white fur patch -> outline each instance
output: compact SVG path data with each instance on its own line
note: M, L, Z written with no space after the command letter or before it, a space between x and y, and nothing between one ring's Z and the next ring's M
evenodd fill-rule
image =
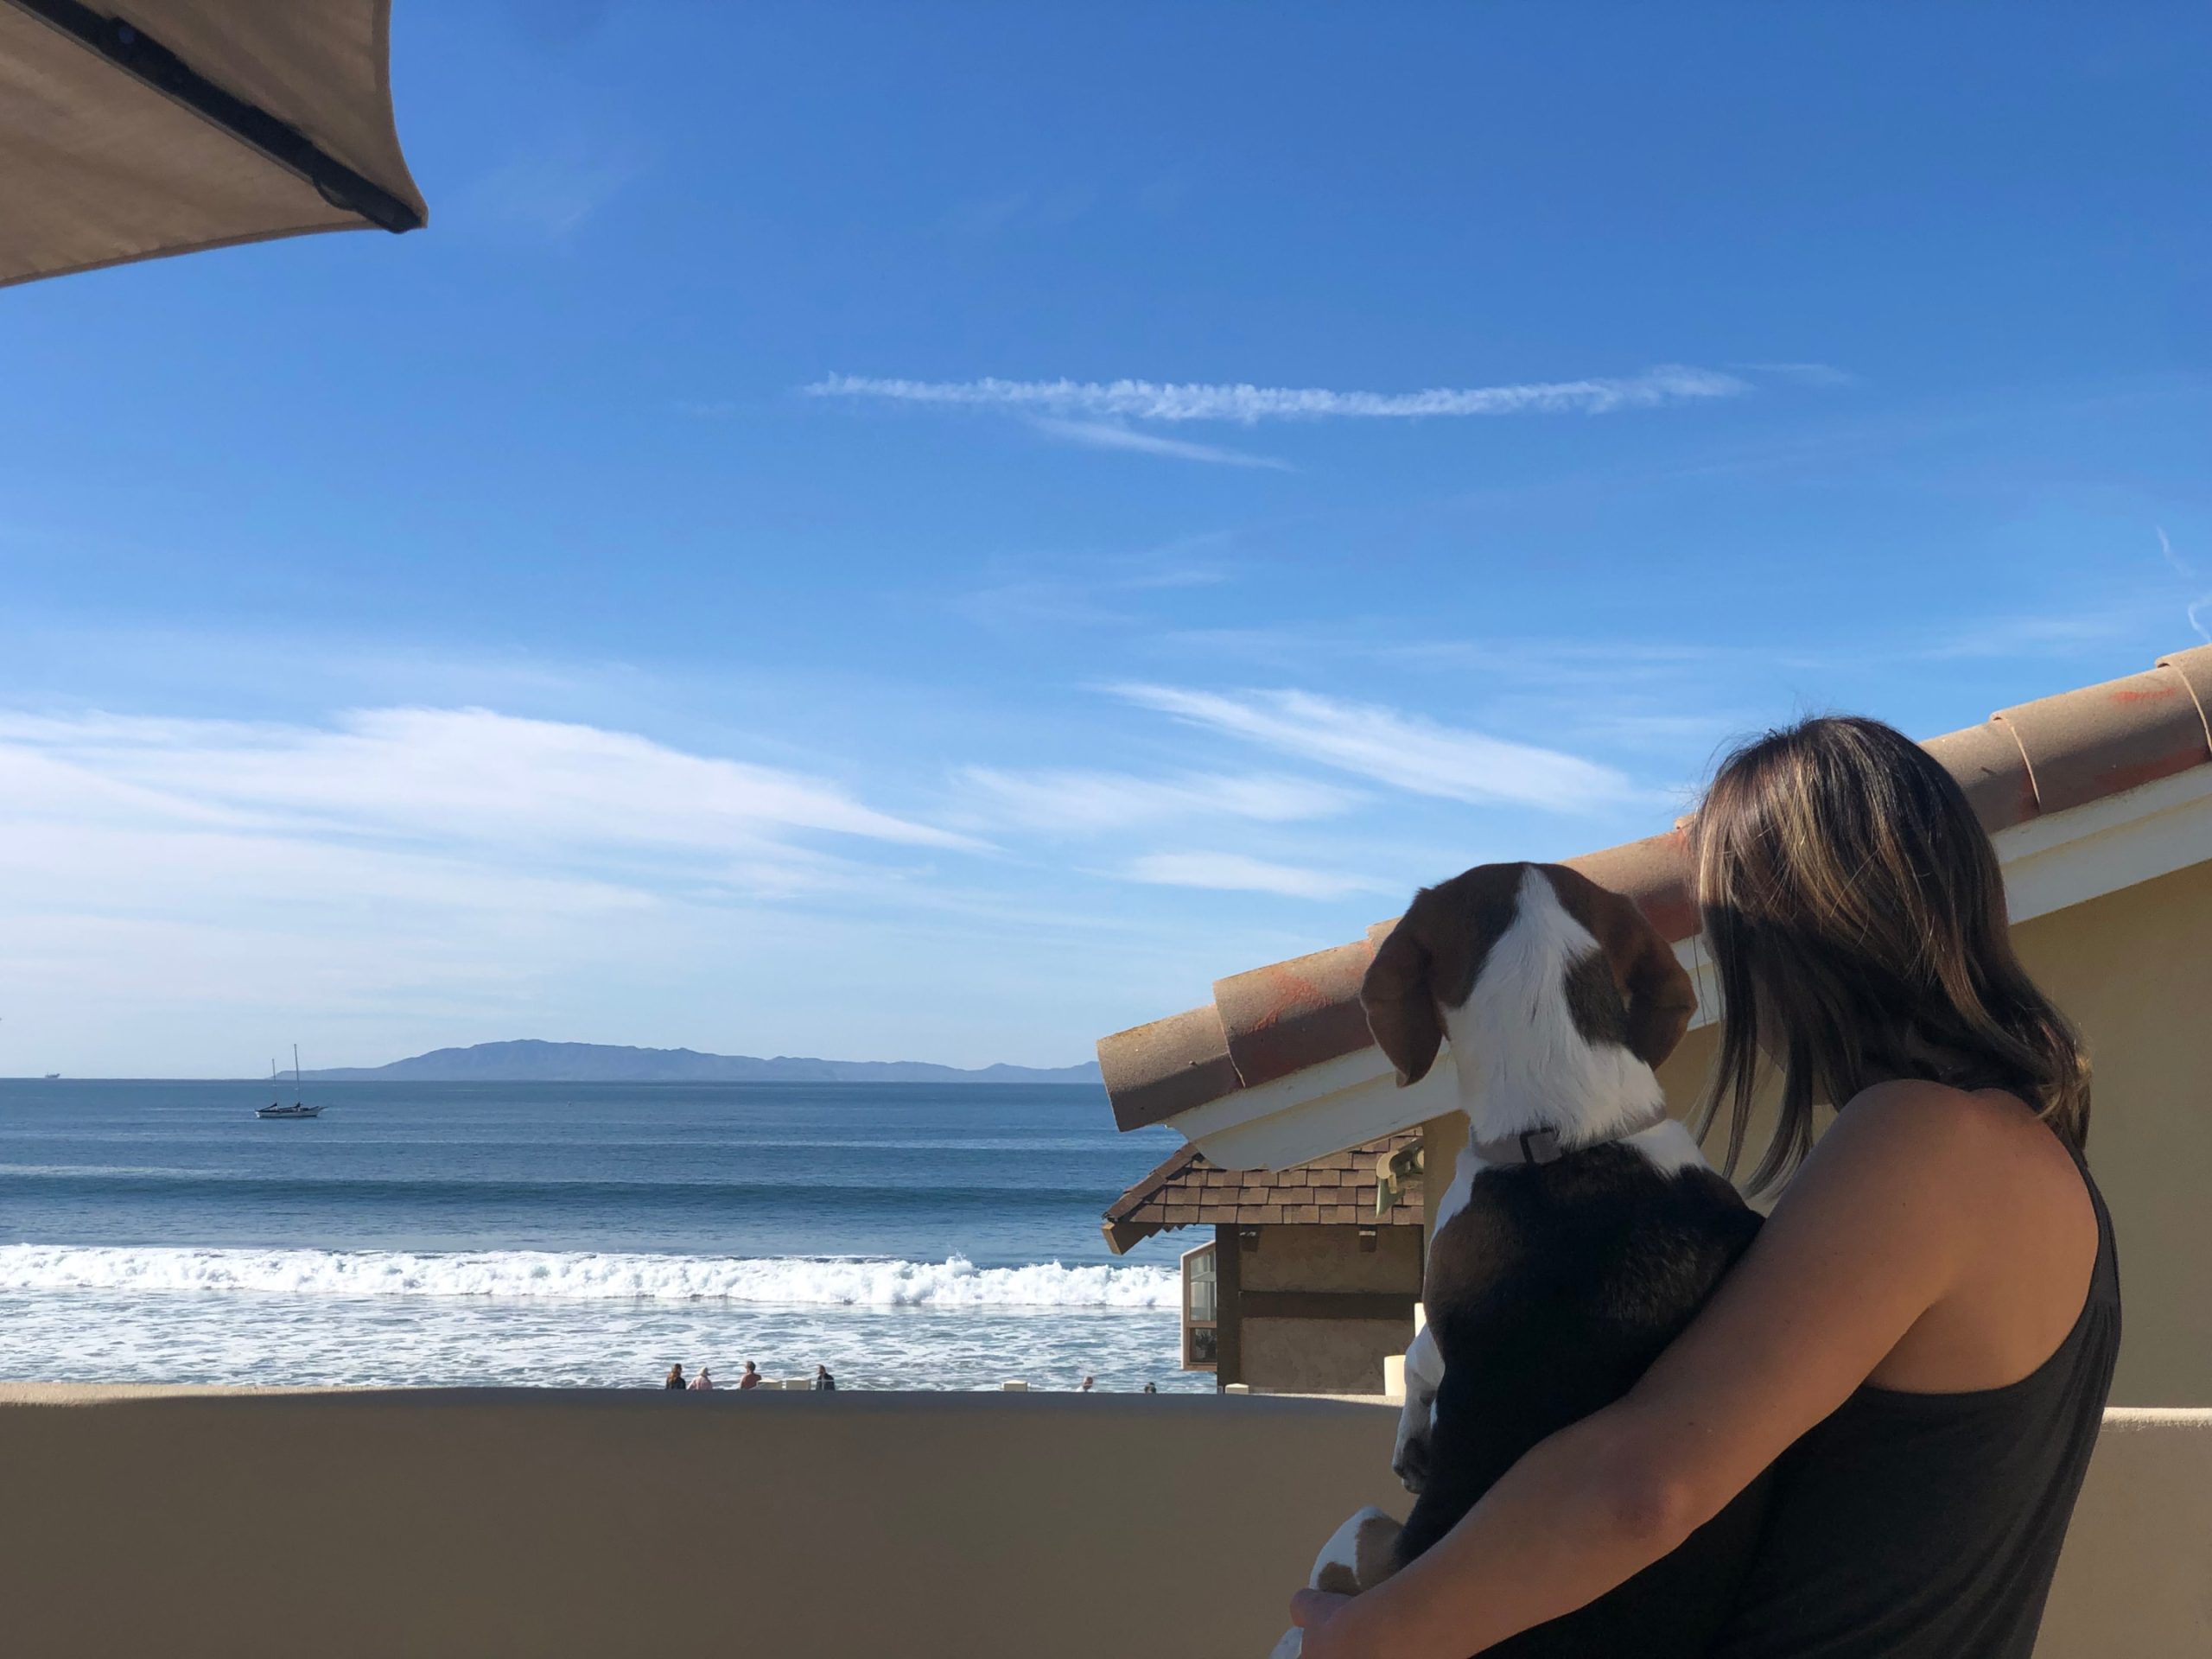
M1611 1139L1663 1106L1663 1094L1650 1067L1624 1046L1587 1042L1574 1025L1565 990L1569 970L1599 948L1594 937L1564 906L1540 868L1530 867L1519 885L1515 918L1493 944L1465 1002L1443 1014L1473 1141L1503 1139L1530 1129L1554 1128L1569 1146Z
M1698 1142L1682 1122L1672 1118L1622 1141L1620 1144L1641 1153L1662 1176L1670 1176L1686 1169L1713 1167Z

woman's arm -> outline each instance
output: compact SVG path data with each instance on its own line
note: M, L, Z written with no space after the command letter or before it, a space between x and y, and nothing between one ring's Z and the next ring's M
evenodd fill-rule
M1386 1583L1353 1599L1302 1593L1293 1614L1306 1629L1305 1659L1457 1659L1589 1603L1676 1547L1859 1386L1956 1281L1974 1205L1966 1204L1985 1141L1974 1113L1943 1109L1961 1097L1936 1085L1893 1083L1867 1092L1830 1129L1747 1253L1699 1317L1622 1401L1550 1437L1527 1453L1436 1546Z

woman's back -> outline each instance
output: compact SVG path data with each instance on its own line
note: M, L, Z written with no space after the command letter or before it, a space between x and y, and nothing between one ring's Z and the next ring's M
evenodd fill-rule
M2085 1165L2073 1160L2094 1217L2094 1261L2070 1329L2034 1370L2003 1385L1959 1392L1910 1392L1870 1382L1801 1439L1778 1465L1765 1535L1735 1618L1713 1654L1726 1659L2028 1659L2076 1495L2096 1440L2120 1340L2120 1306L2116 1255L2109 1216ZM1923 1362L1940 1366L1986 1344L1954 1334ZM2035 1228L2044 1205L2028 1206L2018 1224ZM2053 1274L2071 1286L2077 1274Z

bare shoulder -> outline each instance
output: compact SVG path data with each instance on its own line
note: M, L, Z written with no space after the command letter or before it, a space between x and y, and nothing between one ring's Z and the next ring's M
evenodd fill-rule
M2099 1229L2090 1193L2066 1147L2024 1103L2003 1090L1966 1091L1929 1082L1900 1080L1870 1089L1851 1102L1808 1160L1803 1175L1822 1184L1828 1217L1862 1211L1892 1231L1895 1243L1939 1265L1932 1303L1870 1374L1870 1381L1894 1391L1943 1393L2003 1386L2026 1376L2051 1354L2075 1320L2088 1293L2099 1249Z
M2085 1210L2087 1196L2071 1157L2055 1134L2019 1098L2000 1090L1969 1091L1928 1080L1900 1079L1873 1085L1852 1100L1816 1148L1804 1173L1817 1182L1847 1187L1877 1182L1896 1195L1918 1192L1960 1221L1981 1230L1995 1223L2004 1231L2039 1224L2037 1218Z
M2052 1153L2062 1168L2071 1164L2062 1146L2023 1101L2000 1090L1970 1091L1924 1079L1898 1079L1875 1084L1853 1097L1820 1145L1849 1152L1855 1159L1971 1161L2001 1153Z

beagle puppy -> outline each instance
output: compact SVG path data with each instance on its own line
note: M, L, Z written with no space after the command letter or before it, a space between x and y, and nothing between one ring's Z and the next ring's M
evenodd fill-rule
M1513 1463L1542 1439L1622 1396L1694 1315L1755 1235L1760 1218L1708 1164L1688 1129L1669 1116L1654 1069L1681 1040L1695 1004L1693 986L1673 951L1631 901L1560 865L1483 865L1421 893L1377 950L1361 990L1370 1028L1404 1086L1426 1077L1447 1042L1470 1130L1430 1234L1424 1300L1427 1321L1407 1352L1407 1391L1391 1466L1417 1500L1403 1526L1371 1507L1350 1518L1322 1549L1309 1583L1347 1594L1370 1588L1440 1539ZM1763 1479L1674 1552L1590 1605L1485 1650L1488 1656L1667 1658L1702 1654L1731 1608L1764 1510ZM1299 1631L1279 1642L1274 1659L1298 1654Z

